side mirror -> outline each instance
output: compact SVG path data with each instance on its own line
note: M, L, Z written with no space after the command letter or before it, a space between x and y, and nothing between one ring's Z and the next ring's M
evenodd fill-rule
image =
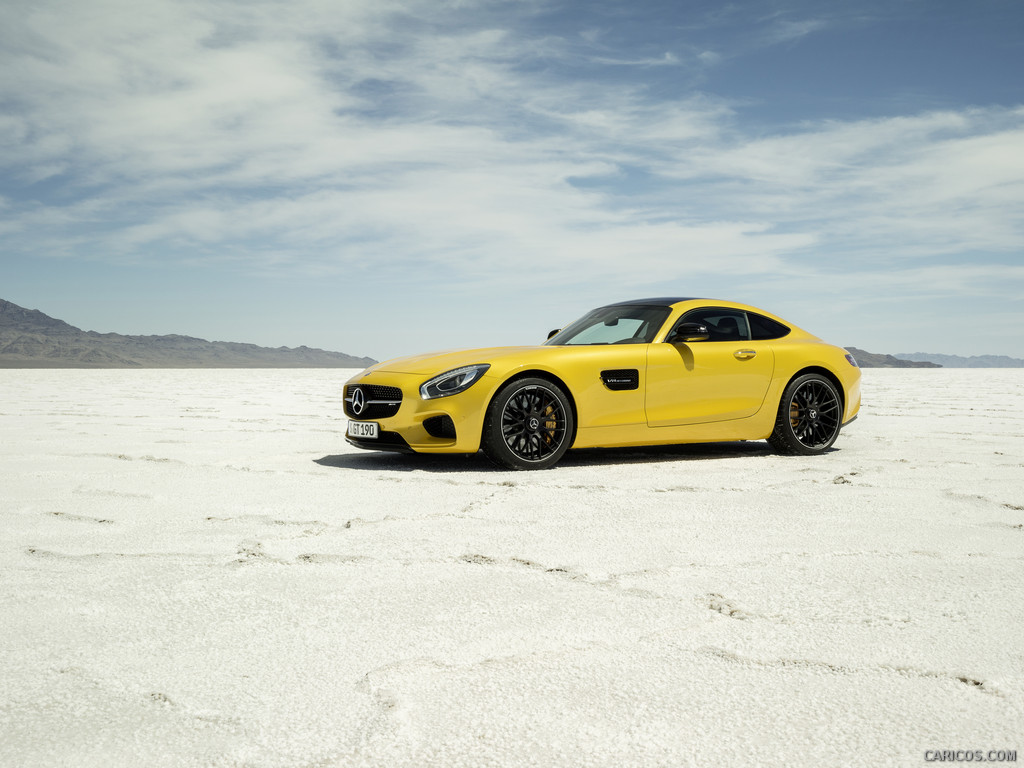
M550 339L560 332L561 328L558 329L554 329L549 332L546 339Z
M710 335L708 327L704 324L691 322L684 322L677 325L669 334L666 338L666 343L679 343L701 341L706 341Z

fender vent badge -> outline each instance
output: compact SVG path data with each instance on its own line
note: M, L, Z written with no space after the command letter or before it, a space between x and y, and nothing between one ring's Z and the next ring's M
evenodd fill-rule
M601 379L607 388L614 391L637 390L639 387L639 373L637 369L614 369L601 371Z

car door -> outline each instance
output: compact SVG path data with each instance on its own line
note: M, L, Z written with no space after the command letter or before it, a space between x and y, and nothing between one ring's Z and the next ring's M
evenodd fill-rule
M689 312L680 320L707 325L709 332L709 340L684 343L656 343L648 345L647 374L645 408L648 425L652 427L685 425L737 419L751 416L759 410L769 387L774 369L774 354L769 341L752 341L746 313L738 310L708 307Z

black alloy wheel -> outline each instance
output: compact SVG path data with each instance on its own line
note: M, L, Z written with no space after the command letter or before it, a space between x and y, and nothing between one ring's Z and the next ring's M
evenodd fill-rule
M495 463L505 468L518 470L547 468L553 466L569 448L573 432L573 414L568 398L559 386L548 380L537 378L526 378L513 381L500 390L488 407L484 425L482 447L485 454Z
M781 399L775 426L769 441L774 448L781 453L807 455L819 454L830 448L838 436L842 421L842 401L833 383L820 374L810 373L796 378L787 386Z

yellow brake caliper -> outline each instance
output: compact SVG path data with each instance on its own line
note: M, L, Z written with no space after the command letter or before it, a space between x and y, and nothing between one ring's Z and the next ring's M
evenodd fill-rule
M545 441L549 444L553 441L553 432L557 427L557 420L551 417L554 411L553 405L549 405L545 410L544 415L545 419L544 426L547 431L545 435Z

